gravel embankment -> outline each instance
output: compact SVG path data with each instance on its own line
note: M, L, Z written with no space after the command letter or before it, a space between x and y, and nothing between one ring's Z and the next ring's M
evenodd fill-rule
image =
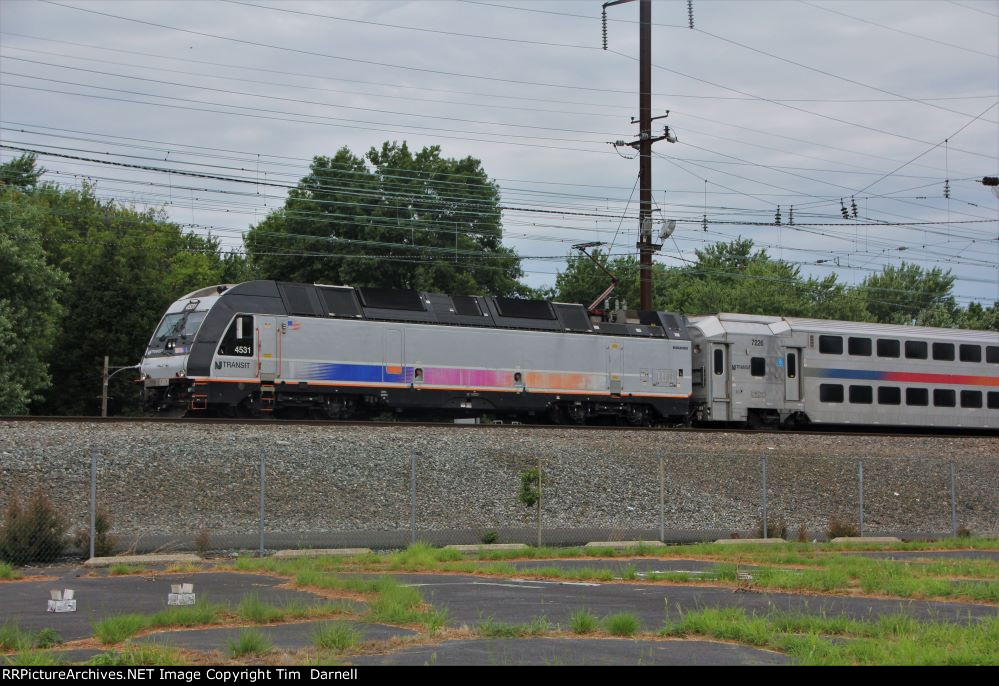
M453 543L488 530L531 532L535 514L516 500L522 473L542 459L546 476L542 515L546 530L592 530L594 535L623 537L659 529L659 459L663 457L666 530L675 531L750 532L760 518L761 457L766 454L769 515L785 519L791 537L803 523L811 536L822 535L831 516L858 519L858 459L864 459L865 524L869 532L948 532L951 524L949 461L955 461L958 523L976 533L999 532L999 439L688 433L515 428L458 428L415 426L330 426L51 422L0 422L0 508L15 494L26 496L41 488L72 518L75 528L88 520L90 446L101 449L98 474L99 503L111 513L120 542L189 540L204 528L215 540L252 541L258 526L259 462L266 451L267 532L281 535L282 544L318 544L326 533L341 532L354 543L407 540L410 527L410 453L416 451L416 513L420 532L454 532Z

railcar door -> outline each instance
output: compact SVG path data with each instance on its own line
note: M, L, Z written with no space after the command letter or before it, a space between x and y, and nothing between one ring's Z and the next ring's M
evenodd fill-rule
M801 348L787 348L784 355L785 379L785 399L788 401L801 401Z
M620 395L622 391L622 348L621 344L615 342L610 344L607 349L608 389L612 395Z
M724 422L730 418L730 370L729 345L722 343L712 343L710 347L710 364L712 419Z
M396 329L389 329L384 332L383 341L384 368L382 381L387 382L401 383L405 381L404 358L403 331Z
M279 318L271 316L259 316L255 317L257 340L258 375L262 383L272 382L280 375L281 333L282 322Z

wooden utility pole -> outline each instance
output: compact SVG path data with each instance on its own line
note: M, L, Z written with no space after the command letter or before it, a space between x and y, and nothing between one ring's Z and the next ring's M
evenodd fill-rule
M640 0L640 61L639 98L640 207L639 216L639 240L637 244L640 255L640 310L652 310L652 182L651 147L652 143L651 126L652 115L651 110L651 0Z
M669 115L652 117L651 95L652 5L652 0L639 0L640 11L639 100L639 118L631 121L639 125L639 139L630 143L618 142L613 145L626 145L639 151L640 179L639 239L636 245L639 251L640 273L640 310L652 310L652 255L662 247L652 242L652 178L651 145L660 140L677 141L667 126L662 136L652 137L652 121ZM607 50L606 8L634 0L613 0L603 4L604 36L604 49Z

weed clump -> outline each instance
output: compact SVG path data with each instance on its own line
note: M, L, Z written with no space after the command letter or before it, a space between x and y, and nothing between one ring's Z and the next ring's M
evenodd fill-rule
M830 518L827 530L827 536L829 540L840 537L855 537L859 536L859 531L856 525L849 520L836 517Z
M640 623L636 615L632 613L620 613L606 617L604 621L607 632L615 636L621 636L625 637L634 635L639 629Z
M755 533L757 538L779 538L786 539L788 530L787 524L783 518L777 517L768 519L766 530L766 536L764 536L764 527L762 519L758 520Z
M109 533L113 522L107 510L102 507L98 507L95 514L94 557L107 557L112 555L114 548L117 543L117 538ZM74 545L84 557L89 557L90 549L90 533L89 528L79 528L76 532L74 538Z

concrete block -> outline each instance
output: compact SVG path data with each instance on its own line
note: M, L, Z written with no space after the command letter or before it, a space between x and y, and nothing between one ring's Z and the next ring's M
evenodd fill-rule
M714 542L717 544L777 544L788 543L784 538L752 538L750 539L719 539Z
M455 544L445 546L445 549L454 550L464 553L477 553L490 550L521 550L529 548L528 545L520 543L509 543L505 544L479 544L459 545Z
M838 537L831 539L831 543L892 543L901 542L901 538L886 536L884 537Z
M117 564L193 564L203 562L202 558L193 554L149 554L147 555L135 555L111 557L94 557L84 562L84 566L94 568L107 567Z
M619 549L643 547L665 547L666 544L660 541L655 540L651 541L620 541L598 542L589 542L584 545L584 548L610 548Z
M336 548L334 549L308 549L292 550L294 549L276 551L271 557L276 558L286 558L338 556L356 556L368 554L374 552L369 548Z

